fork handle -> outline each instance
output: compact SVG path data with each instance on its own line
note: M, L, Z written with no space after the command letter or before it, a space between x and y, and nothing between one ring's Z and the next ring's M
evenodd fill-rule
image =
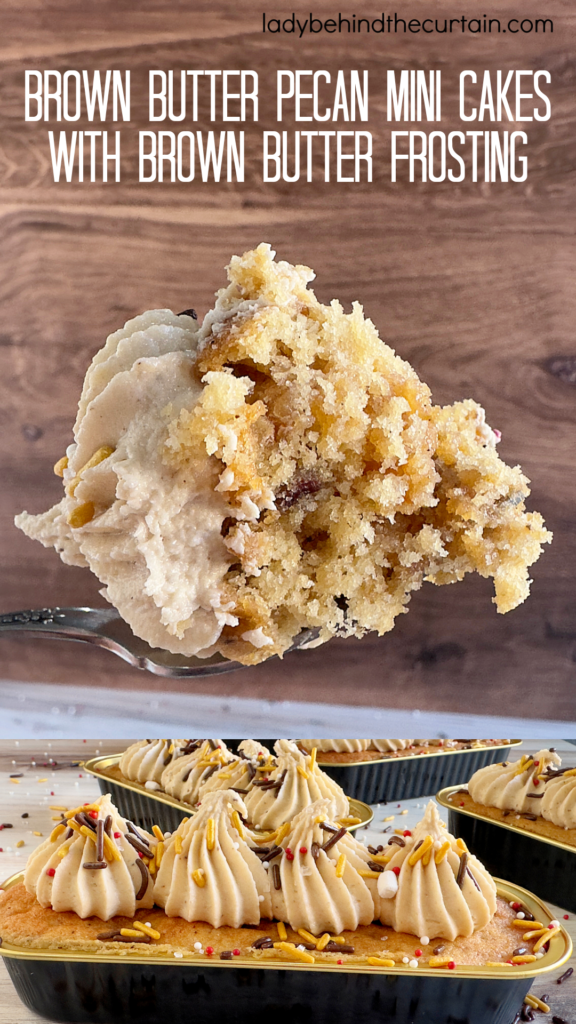
M56 607L31 610L25 610L0 614L0 633L17 632L24 632L40 636L47 635L68 639L88 639L98 628L118 619L118 612L114 609L66 608Z

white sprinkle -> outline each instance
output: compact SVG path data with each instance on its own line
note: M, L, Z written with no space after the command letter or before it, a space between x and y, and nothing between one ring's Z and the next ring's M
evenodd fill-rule
M182 952L175 951L173 955L174 955L174 957L179 959L184 957Z
M302 944L299 944L296 948L301 951L306 951L306 947Z
M412 968L417 968L418 966L418 961L417 959L413 959L409 961L409 966Z
M259 902L263 902L264 900L264 895L259 895L258 898Z
M516 901L512 901L508 904L512 907L514 906L514 902Z
M234 842L233 845L236 850L240 849L239 848L239 844L238 842Z
M265 861L263 863L263 867L266 869L268 869L269 865L269 862Z
M420 944L423 945L427 945L431 942L428 936L422 936L420 939Z
M150 927L152 927L150 922L145 922L145 926Z
M520 910L517 914L517 919L524 919L525 917L525 913L521 911Z
M549 927L552 928L554 928L559 927L560 923L558 920L552 920L550 923Z
M153 791L158 790L161 788L159 783L156 782L151 780L149 780L144 783L146 789Z
M198 951L202 949L202 943L197 941L197 942L194 943L194 949L198 950Z
M406 956L402 958L402 962L405 964L407 964L410 962L408 956L407 958Z
M535 954L534 954L537 959L539 959L543 958L544 954L544 953L540 951Z

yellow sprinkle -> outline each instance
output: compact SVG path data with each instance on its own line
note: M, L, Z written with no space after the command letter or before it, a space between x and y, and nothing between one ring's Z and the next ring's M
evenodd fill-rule
M533 953L537 953L541 948L544 945L552 938L560 932L560 928L558 927L552 929L547 929L547 934L542 935L535 943L533 947Z
M164 836L162 830L157 825L153 825L152 827L152 831L156 838L161 842L164 840Z
M339 857L336 866L336 878L342 878L343 876L346 864L346 854L342 853Z
M297 929L297 934L301 936L306 942L313 943L315 946L319 940L308 931L303 928Z
M156 867L159 868L161 863L164 852L165 847L162 841L157 844L155 855L155 859Z
M315 746L310 754L309 765L309 769L311 773L314 773L316 765L317 748Z
M395 819L395 815L391 815L386 817L383 819L383 822L387 822L392 821Z
M320 815L315 818L315 824L318 824L325 820L324 816Z
M397 844L394 844L395 850L388 854L378 854L370 855L370 860L376 863L383 864L388 863L389 859L394 855L394 852L396 852Z
M348 826L360 823L362 819L355 816L349 815L339 819L339 824L342 825Z
M59 816L51 816L51 820L53 821L62 822L62 815L57 815Z
M67 845L63 845L56 851L58 856L62 859L66 856L69 851L69 846Z
M541 927L533 930L527 931L522 937L524 941L538 938L542 935L547 934L549 931L548 927L541 926Z
M444 967L451 963L452 959L451 957L431 956L428 962L428 966L434 968Z
M20 784L20 779L14 777L10 777L10 783L15 784Z
M47 782L49 780L46 778L39 778L38 780L37 778L37 783L39 783L39 784Z
M435 863L438 864L444 860L451 848L451 843L447 839L440 847L437 851L435 855Z
M200 887L204 887L206 883L206 880L203 869L199 868L200 869L195 869L192 873L192 877L196 885Z
M315 959L313 955L303 950L299 950L292 944L284 942L274 943L274 947L280 950L283 954L287 955L290 959L295 959L305 963L314 963Z
M63 456L54 464L53 469L54 474L61 478L62 478L64 474L64 470L68 467L68 456Z
M33 835L40 837L44 836L43 835L43 833L39 831L35 831L34 830Z
M433 836L427 835L420 846L412 852L408 858L408 864L413 867L427 852L433 845Z
M576 776L576 768L573 768L563 773L563 778Z
M395 966L395 961L391 959L385 959L374 956L367 957L367 961L371 966L391 967Z
M54 828L51 833L50 838L50 842L55 842L58 837L63 834L66 830L66 826L61 823Z
M524 964L533 962L537 959L535 955L529 954L520 955L512 956L511 959L514 964Z
M486 962L485 966L492 967L507 967L512 968L513 966L514 965L506 962Z
M232 776L233 773L229 771L227 772L221 772L223 771L219 772L218 777L221 780L228 780L233 777Z
M72 497L81 480L84 473L88 470L96 466L113 454L114 450L111 446L106 445L98 449L77 474L71 483L68 488L68 492Z
M20 840L14 845L18 848L19 848L23 847L25 845L25 841L24 840Z
M380 873L378 872L367 870L358 870L358 874L363 878L372 878L377 879L380 877Z
M316 942L316 947L318 951L322 951L325 947L331 940L329 933L324 933ZM298 933L301 934L301 932Z
M78 529L84 526L94 518L95 510L94 502L86 501L72 510L69 514L67 520L68 525L74 529Z
M190 820L188 816L187 816L183 818L182 817L181 824L185 824L188 820Z
M140 938L141 932L135 929L131 928L120 928L120 934L125 937L131 937Z
M104 853L108 855L111 860L120 861L121 859L121 855L116 845L106 832L103 833L104 849Z
M427 866L430 862L432 856L433 850L433 843L422 858L422 862L423 866Z
M96 842L96 836L94 832L86 826L82 825L79 830L81 834L90 840L95 844Z
M511 922L514 927L521 928L525 929L529 924L532 929L543 929L545 926L540 922L536 921L532 921L528 922L524 919L515 919Z
M53 810L66 811L68 811L67 810L66 806L60 805L49 805L49 809Z
M332 936L330 940L340 945L343 945L347 943L347 940L342 936Z
M209 818L207 823L206 832L206 839L207 849L210 851L214 850L216 837L215 828L215 821L213 818Z
M303 765L299 764L297 766L297 770L300 775L305 779L309 779L310 777L309 773Z
M285 924L282 922L277 922L277 927L278 935L281 940L285 942L287 939L287 932Z
M550 1013L550 1006L544 1002L538 997L530 993L525 997L524 1002L526 1003L534 1009L538 1009L544 1013Z
M455 841L457 846L462 852L469 852L467 847L463 839L459 838Z
M87 812L93 810L99 812L99 805L96 803L92 803L90 804L83 804L65 811L65 815L67 818L71 818L78 813L83 812Z
M401 815L406 815L408 814L408 810L406 809L405 809L401 811Z
M80 827L78 823L72 819L71 819L67 821L67 826L74 831L74 832L79 833L80 833ZM65 828L66 826L62 826Z
M285 822L275 834L275 839L278 846L288 834L290 830L290 822Z
M182 854L182 838L178 833L175 837L174 846L174 850L176 855Z
M521 759L517 768L512 777L517 777L525 771L532 766L532 757L525 754Z
M145 861L150 874L153 877L156 873L156 864L154 856L153 858L149 859Z
M238 811L234 810L231 815L231 821L233 826L237 831L242 839L244 839L244 831L240 817Z
M145 934L156 940L160 940L162 934L155 929L145 923L138 921L133 921L133 928L141 933Z

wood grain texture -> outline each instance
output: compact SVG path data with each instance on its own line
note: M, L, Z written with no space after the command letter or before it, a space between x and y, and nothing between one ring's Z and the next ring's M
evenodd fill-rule
M261 34L261 8L252 3L177 4L152 0L137 5L106 2L81 10L70 1L5 5L0 76L2 143L0 154L0 536L0 606L6 610L52 604L102 603L90 574L67 566L11 526L19 510L40 511L59 498L61 485L50 469L68 443L85 366L108 334L137 312L156 306L208 310L230 256L267 239L284 259L310 264L317 273L316 290L320 299L360 300L386 341L413 364L441 403L472 396L486 407L489 422L504 432L500 452L509 463L520 463L532 481L531 507L542 511L556 538L533 570L533 594L523 606L506 616L496 615L490 582L470 578L457 587L424 587L388 637L333 642L319 650L194 686L201 691L382 705L574 719L576 624L574 620L576 408L573 368L576 258L574 188L576 153L574 41L576 14L569 0L550 0L545 15L555 19L554 36L467 36L275 37ZM456 77L463 68L544 68L551 72L552 121L523 125L529 136L529 177L523 184L391 184L384 105L385 71L390 68L441 67L444 81L442 130L463 128L457 117ZM255 68L261 76L260 124L246 124L247 171L245 183L137 184L134 137L147 123L145 84L148 68ZM371 121L353 126L372 130L377 158L373 184L262 184L258 136L267 128L277 129L273 87L278 68L369 69L371 86ZM131 68L133 77L133 119L123 131L123 176L121 184L66 184L51 181L46 132L63 126L23 123L23 69ZM101 651L34 640L25 644L4 639L0 643L0 673L6 678L138 687L153 681ZM519 9L492 0L481 13L514 17ZM330 17L335 9L325 0L312 5L317 16ZM522 16L542 15L541 5L522 2ZM410 17L429 15L425 4L410 3ZM211 129L205 103L196 129ZM290 7L307 18L310 7L297 2ZM454 14L446 0L433 13Z

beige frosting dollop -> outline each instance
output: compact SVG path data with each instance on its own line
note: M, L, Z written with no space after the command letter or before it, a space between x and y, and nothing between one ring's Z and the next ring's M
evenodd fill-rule
M222 739L206 740L201 741L196 749L172 762L162 773L161 784L166 793L176 799L194 806L198 802L201 785L206 782L209 777L223 766L234 760L234 755L230 752Z
M403 750L408 748L414 743L414 739L372 739L370 742L370 747L381 752L393 752L397 750Z
M86 826L79 832L81 826L74 817L69 818L73 827L56 826L51 835L36 849L27 862L24 878L24 884L28 892L35 895L41 906L59 912L73 911L81 918L95 916L105 921L117 915L132 917L138 908L151 908L153 904L153 882L146 865L151 858L141 858L129 839L129 827L106 795L88 806L97 814L97 820L89 816L95 830L99 820L106 824L108 839L104 846L103 860L106 864L105 868L87 867L97 861L96 833ZM152 855L157 843L155 837L138 829L144 847L149 846ZM76 811L87 813L82 807Z
M291 822L290 830L280 844L284 852L272 861L269 871L278 863L281 888L276 890L272 881L272 908L274 917L289 924L293 929L304 928L316 935L329 932L338 934L345 930L354 930L360 925L369 925L375 918L375 902L379 904L375 880L361 875L361 871L370 874L368 866L370 856L365 848L347 831L326 852L322 847L333 838L334 832L322 828L322 824L331 825L333 830L338 828L331 820L332 806L331 799L320 799L304 808Z
M299 746L310 752L315 748L321 752L361 752L369 749L371 741L368 739L359 739L321 738L319 739L302 739L298 740Z
M548 766L561 764L561 759L555 751L541 750L535 756L523 755L517 762L505 762L489 765L477 771L469 781L468 790L473 800L483 805L521 812L529 811L537 815L541 813L539 806L541 802L538 798L543 791L543 784Z
M381 898L379 911L380 921L397 931L420 937L454 939L460 936L469 936L489 923L496 910L496 886L490 875L477 858L466 851L462 841L455 839L441 823L436 804L430 800L422 820L413 831L412 836L404 839L404 847L391 840L387 854L390 858L386 869L378 878L378 890Z
M232 789L241 791L241 795L247 794L252 787L260 769L271 762L271 755L267 748L251 740L244 740L238 745L242 756L238 756L223 765L220 769L208 776L207 780L201 782L199 788L199 800L203 800L206 793L215 792L222 789Z
M293 742L285 739L276 740L274 747L278 764L261 780L256 780L245 801L251 824L262 829L273 829L290 820L304 808L319 799L328 798L332 801L331 818L339 819L349 813L349 801L340 786L320 769L312 757L301 752Z
M542 817L561 827L568 829L576 827L576 769L571 769L558 776L545 782L544 798L539 802Z
M245 817L246 809L240 796L230 789L206 795L200 808L194 816L181 824L167 841L154 888L154 900L171 917L180 917L188 921L206 921L215 927L228 926L237 928L245 924L258 924L261 917L271 917L269 880L263 864L248 844L240 816Z
M140 783L153 782L160 784L163 771L171 762L179 756L187 741L183 739L144 739L136 742L126 749L119 762L119 769L126 778Z

